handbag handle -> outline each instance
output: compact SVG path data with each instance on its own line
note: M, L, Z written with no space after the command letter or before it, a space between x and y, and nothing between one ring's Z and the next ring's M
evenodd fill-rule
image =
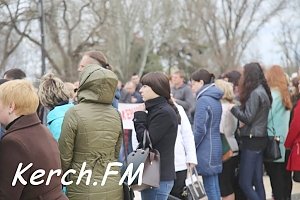
M199 177L197 171L195 167L190 168L189 166L188 169L188 174L190 174L191 184L197 196L201 196L200 195L197 190L194 184L193 177L193 173L195 174L196 178L196 183L197 183L199 188L205 193L204 187L202 185L199 180Z
M149 133L147 129L144 130L143 141L143 147L141 148L145 149L146 147L146 140L148 139L150 149L152 150L153 148L152 143L150 138Z

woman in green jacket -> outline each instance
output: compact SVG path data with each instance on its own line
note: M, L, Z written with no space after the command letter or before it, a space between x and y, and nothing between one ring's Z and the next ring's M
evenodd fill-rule
M59 141L59 147L61 154L62 167L64 172L70 169L74 169L76 173L70 173L68 181L73 181L73 184L67 186L67 195L70 200L119 200L123 199L123 194L122 185L119 185L120 175L109 175L104 185L101 185L108 163L117 161L121 144L122 135L121 134L121 120L117 111L112 105L113 100L117 83L117 76L111 71L103 68L101 65L87 65L82 72L80 80L80 84L78 90L78 104L68 110L65 116L62 128L62 132ZM80 170L90 170L92 174L86 173L83 177L79 176ZM117 171L118 169L114 168L109 171ZM90 179L89 183L85 182Z
M269 87L270 87L273 100L271 109L269 113L268 120L268 135L272 137L275 133L279 138L280 142L281 158L272 162L264 162L265 167L266 171L270 178L274 199L279 200L290 199L292 186L291 175L286 169L285 153L286 151L284 145L289 128L290 113L292 106L290 95L288 89L288 82L286 78L285 74L282 68L277 65L275 65L266 71L266 77ZM274 131L271 130L274 128Z

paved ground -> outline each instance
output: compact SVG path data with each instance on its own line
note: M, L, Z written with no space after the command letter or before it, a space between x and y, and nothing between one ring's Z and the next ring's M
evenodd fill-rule
M272 194L269 178L268 176L264 176L264 183L266 194L266 198L269 200L273 199L272 198ZM293 185L292 195L292 200L300 200L300 183L298 183L294 182Z
M266 196L267 200L271 200L272 198L272 194L269 178L268 176L264 176L264 187L265 185ZM300 183L298 183L294 182L293 187L292 193L293 195L292 200L300 200ZM138 192L135 192L135 200L141 200L140 195Z

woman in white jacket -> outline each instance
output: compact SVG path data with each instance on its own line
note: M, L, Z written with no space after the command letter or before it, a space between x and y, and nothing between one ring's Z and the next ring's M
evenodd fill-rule
M182 199L182 195L183 189L185 186L185 180L187 176L187 167L191 168L197 165L197 159L195 145L194 137L190 122L185 112L183 107L175 103L181 117L181 124L179 124L178 129L177 136L175 144L175 151L174 149L175 157L175 163L176 179L174 183L174 185L170 194L181 199Z

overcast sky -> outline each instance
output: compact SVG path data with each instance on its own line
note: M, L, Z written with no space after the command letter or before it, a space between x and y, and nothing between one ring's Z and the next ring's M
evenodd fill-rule
M296 18L291 16L295 15L289 6L280 16L275 17L263 27L256 38L250 43L248 48L245 54L245 58L244 62L252 61L256 59L266 65L278 64L282 64L282 56L281 49L278 44L278 38L280 37L281 25L281 20L290 23L297 23L297 20L291 20Z
M249 44L249 48L247 50L245 54L245 58L244 62L245 62L257 59L263 63L267 65L276 64L280 64L281 60L280 49L276 41L276 35L278 34L279 30L279 23L277 22L271 22L273 23L269 23L259 32L258 37L257 37Z

